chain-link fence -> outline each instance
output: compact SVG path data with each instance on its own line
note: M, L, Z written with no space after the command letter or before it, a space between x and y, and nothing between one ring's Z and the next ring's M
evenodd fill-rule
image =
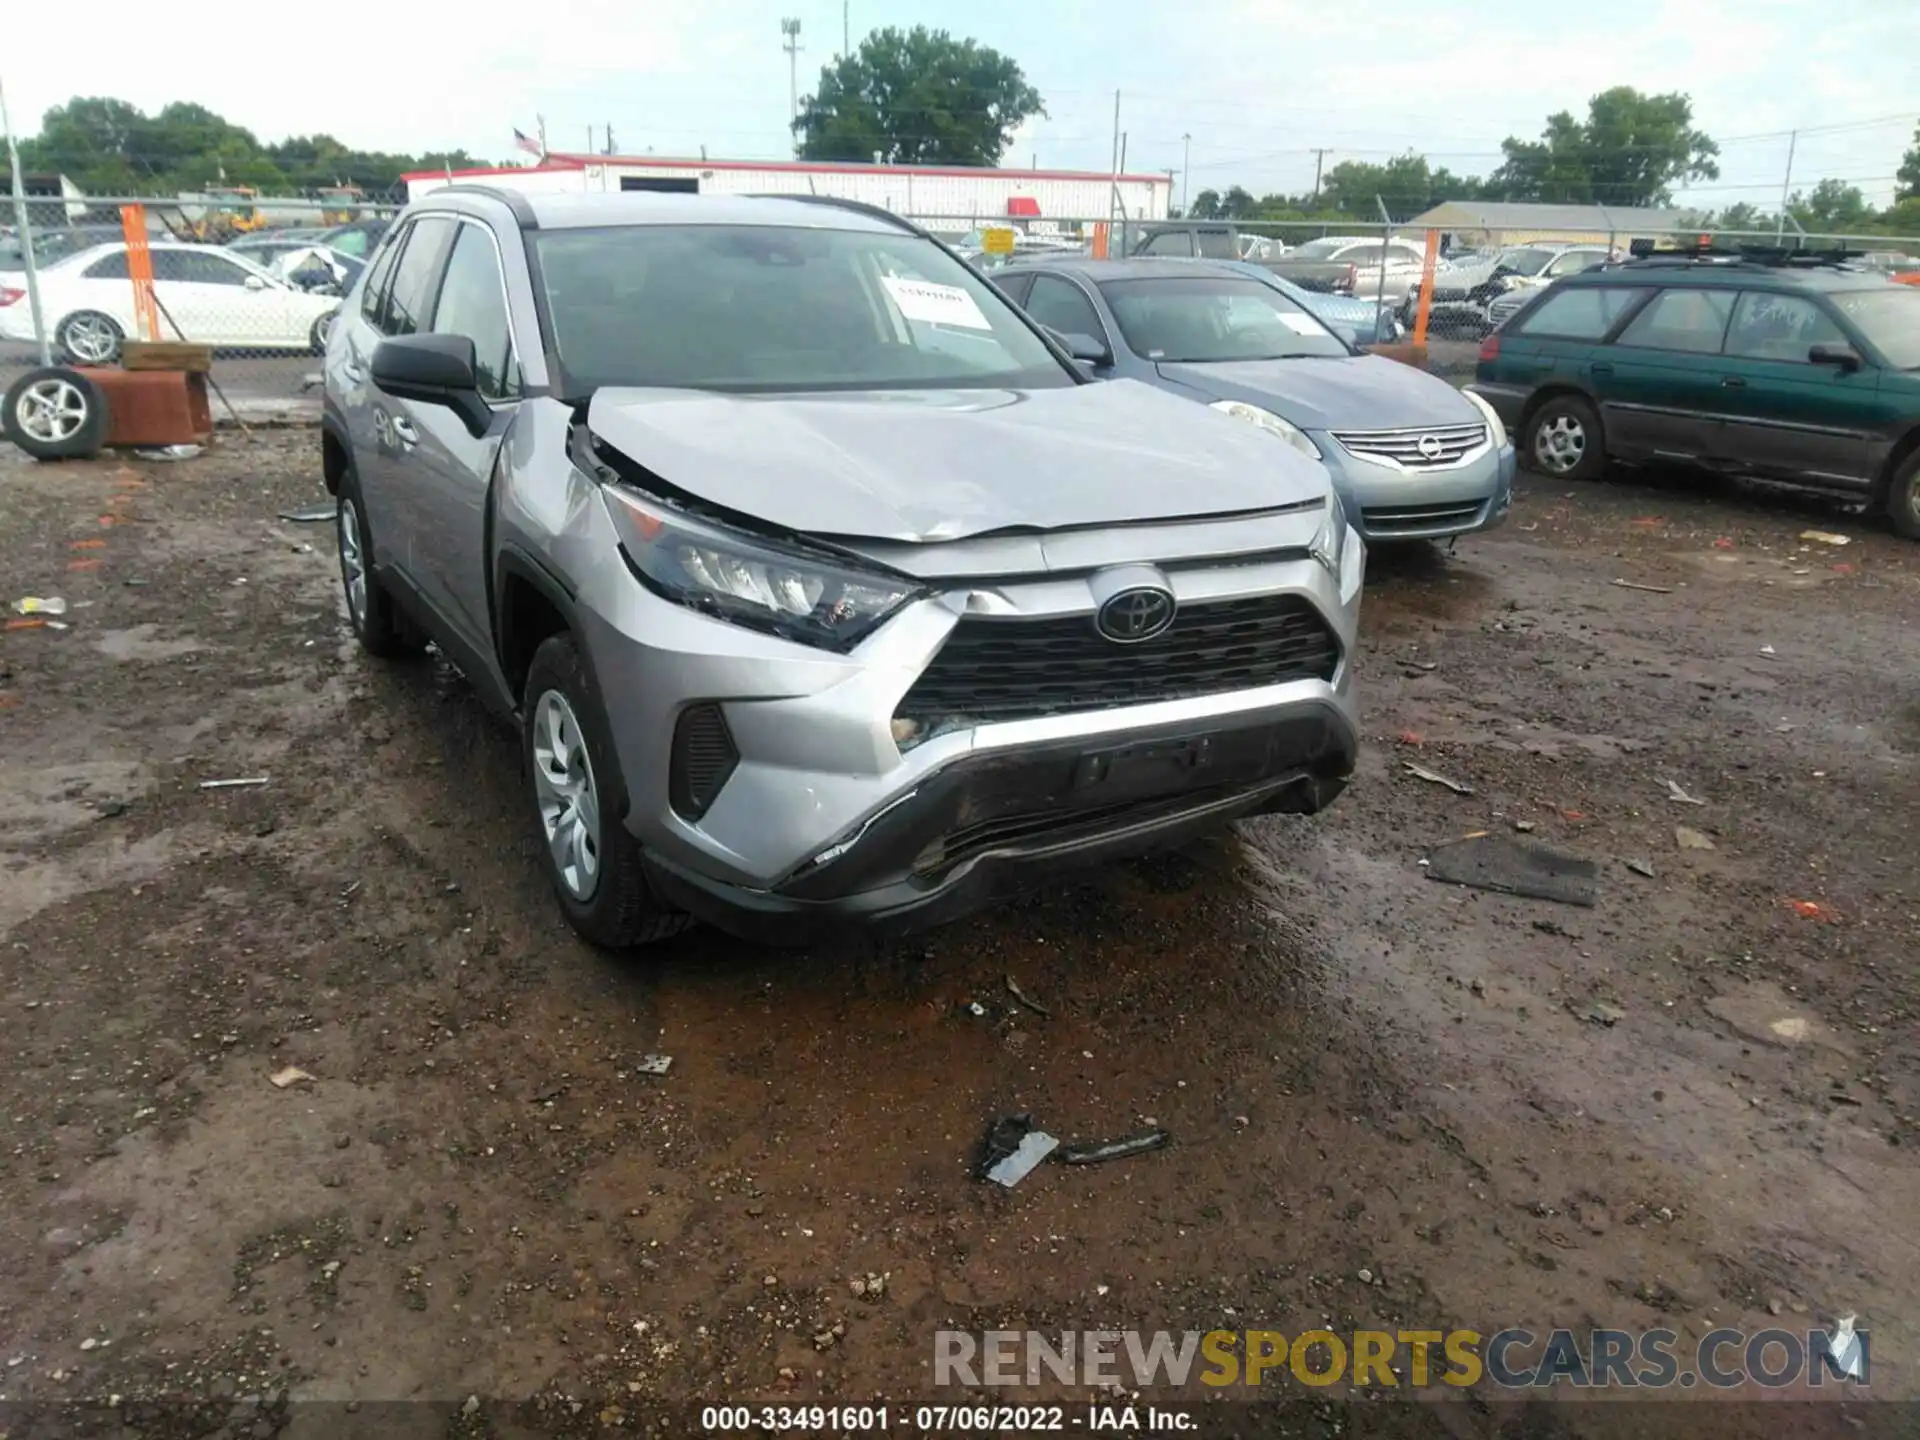
M332 317L397 208L348 196L270 200L235 192L173 199L59 196L29 199L27 226L0 229L0 385L41 359L43 344L55 362L89 367L115 364L128 340L184 341L213 348L213 382L236 407L261 412L295 405L307 395ZM142 305L135 278L151 278L152 309ZM27 275L30 246L34 285Z
M56 362L112 365L129 339L184 340L213 348L213 382L236 406L269 409L314 401L312 382L329 323L397 207L348 193L292 199L263 198L239 189L173 198L36 197L30 201L28 234L0 229L0 381L38 361L42 333ZM1311 309L1364 344L1423 338L1430 367L1448 375L1471 370L1479 341L1542 285L1624 254L1635 240L1668 246L1698 242L1698 230L1648 226L1613 211L1586 228L1528 223L1523 207L1498 207L1508 212L1499 223L1461 224L1446 231L1380 221L1155 220L1109 216L1022 218L914 214L906 216L988 269L1015 258L1049 254L1235 260L1258 266L1304 294ZM1787 243L1861 251L1857 262L1891 272L1920 270L1920 238L1788 234ZM24 274L24 248L30 240L37 265L41 325L36 329ZM1715 243L1776 243L1776 233L1720 233ZM153 305L148 311L136 293L150 274ZM145 245L128 245L128 226L144 233Z

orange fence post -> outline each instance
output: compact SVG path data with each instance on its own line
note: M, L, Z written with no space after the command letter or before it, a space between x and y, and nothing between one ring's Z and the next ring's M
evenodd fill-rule
M132 204L121 207L123 234L126 242L128 270L133 289L135 321L142 340L152 342L161 339L153 284L154 280L144 205Z
M1413 333L1411 339L1413 344L1418 346L1426 343L1440 238L1440 232L1434 228L1427 231L1419 299Z
M1109 226L1106 221L1094 224L1092 237L1091 254L1092 258L1103 259L1107 258L1109 246Z

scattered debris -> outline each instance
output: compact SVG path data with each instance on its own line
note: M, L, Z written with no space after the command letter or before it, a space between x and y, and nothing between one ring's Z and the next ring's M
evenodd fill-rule
M1170 1143L1170 1132L1163 1129L1152 1129L1111 1141L1082 1143L1065 1147L1059 1150L1055 1158L1060 1164L1083 1165L1100 1163L1144 1153L1162 1148Z
M1840 534L1818 530L1808 530L1800 533L1798 538L1804 541L1837 547L1851 544L1851 537Z
M1774 733L1781 734L1789 733L1799 728L1795 723L1783 720L1774 726Z
M970 1000L962 1003L959 1008L966 1014L974 1018L986 1018L990 1013L986 1007L976 1000Z
M636 1073L645 1075L662 1076L668 1073L672 1064L672 1056L652 1053L642 1057L634 1068Z
M25 596L15 601L12 608L20 615L49 615L58 616L66 613L68 607L66 601L60 597Z
M1424 738L1417 732L1409 730L1399 733L1398 743L1408 746L1417 747L1424 745Z
M268 784L270 777L264 776L206 780L199 782L198 788L204 790L263 787Z
M1535 843L1485 836L1436 849L1427 870L1429 879L1490 891L1589 907L1596 903L1596 866L1592 861L1555 852Z
M288 1066L274 1073L269 1077L270 1083L277 1088L284 1089L300 1083L313 1083L316 1078L304 1070L294 1066Z
M142 459L158 461L178 461L192 458L202 453L205 447L197 444L175 444L157 447L136 448L133 454Z
M1521 833L1532 833L1536 828L1535 822L1526 820L1517 820L1513 822L1514 830Z
M1691 795L1675 782L1664 777L1661 782L1667 787L1670 799L1678 803L1702 806L1708 802Z
M1777 654L1775 647L1770 644L1761 646L1758 653L1763 656L1772 657Z
M1703 832L1686 826L1676 826L1674 832L1676 843L1680 849L1710 851L1716 848L1714 841Z
M1022 1006L1045 1018L1051 1018L1052 1012L1047 1007L1032 999L1023 992L1011 974L1005 976L1005 983L1009 994Z
M1735 548L1735 543L1731 537L1722 536L1717 538L1713 541L1713 548L1724 550L1731 550Z
M332 522L336 517L336 507L331 504L311 506L279 513L279 518L284 521L301 524Z
M1659 586L1634 582L1621 578L1616 578L1610 582L1614 586L1631 590L1663 594L1673 593L1673 587Z
M1849 1313L1837 1317L1829 1342L1829 1350L1834 1362L1838 1364L1844 1377L1857 1380L1861 1378L1863 1350L1855 1333L1856 1315Z
M1830 924L1838 923L1840 918L1837 912L1827 905L1818 901L1787 898L1784 903L1802 918L1808 919Z
M1472 787L1411 762L1404 762L1404 770L1418 779L1441 786L1463 796L1471 796L1474 792Z
M1587 1008L1583 1016L1588 1022L1597 1024L1610 1028L1624 1018L1626 1013L1622 1007L1606 1002L1595 1002Z
M1011 1189L1059 1147L1059 1140L1034 1127L1030 1113L1003 1117L991 1124L983 1141L981 1153L975 1167L976 1176Z
M1647 878L1655 878L1655 871L1650 862L1644 859L1634 858L1623 861L1626 868L1632 872Z

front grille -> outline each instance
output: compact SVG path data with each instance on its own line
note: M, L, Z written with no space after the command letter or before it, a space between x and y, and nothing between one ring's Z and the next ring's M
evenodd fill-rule
M1334 432L1334 439L1346 450L1357 457L1391 460L1409 469L1427 469L1442 468L1459 463L1465 456L1485 443L1488 434L1484 424L1475 423L1383 431Z
M1489 319L1496 324L1504 323L1520 310L1531 297L1530 292L1520 292L1501 296L1493 301L1489 307Z
M1437 528L1469 524L1476 520L1485 502L1474 501L1375 507L1365 507L1362 512L1365 526L1371 534L1381 535L1403 532L1417 532Z
M691 706L681 714L675 726L669 780L669 800L674 810L689 820L703 817L737 766L739 756L719 705L709 702Z
M1225 693L1309 678L1332 680L1340 659L1339 643L1312 603L1291 594L1182 606L1168 630L1145 642L1122 646L1102 637L1088 615L1022 621L963 618L897 708L896 716L932 723L1001 721Z

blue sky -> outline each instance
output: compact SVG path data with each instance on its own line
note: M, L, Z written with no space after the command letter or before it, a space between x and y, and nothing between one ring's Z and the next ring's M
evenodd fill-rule
M1848 179L1882 202L1920 114L1920 3L1868 0L1827 7L1781 0L1615 0L1569 7L1532 0L1103 0L973 0L970 4L851 0L852 39L881 24L941 26L1012 54L1046 98L1049 114L1022 133L1007 163L1104 170L1110 162L1116 87L1131 170L1179 170L1190 133L1193 190L1240 183L1257 192L1311 188L1315 147L1329 147L1328 164L1419 149L1458 172L1480 173L1496 164L1504 135L1536 136L1546 115L1614 84L1692 93L1698 123L1724 145L1721 180L1685 196L1690 205L1777 204L1791 128L1805 129L1795 156L1796 189L1826 175ZM770 159L787 155L788 59L781 49L780 17L802 20L801 93L841 44L840 0L705 0L698 5L592 0L466 0L452 24L444 6L393 0L371 12L338 9L311 66L289 59L289 13L246 0L195 0L193 23L157 32L129 0L107 0L105 23L66 62L37 53L31 67L0 62L16 124L30 132L44 108L77 92L117 94L151 108L175 98L196 99L267 136L323 130L368 148L511 154L511 131L544 114L551 146L579 148L610 122L622 151Z

